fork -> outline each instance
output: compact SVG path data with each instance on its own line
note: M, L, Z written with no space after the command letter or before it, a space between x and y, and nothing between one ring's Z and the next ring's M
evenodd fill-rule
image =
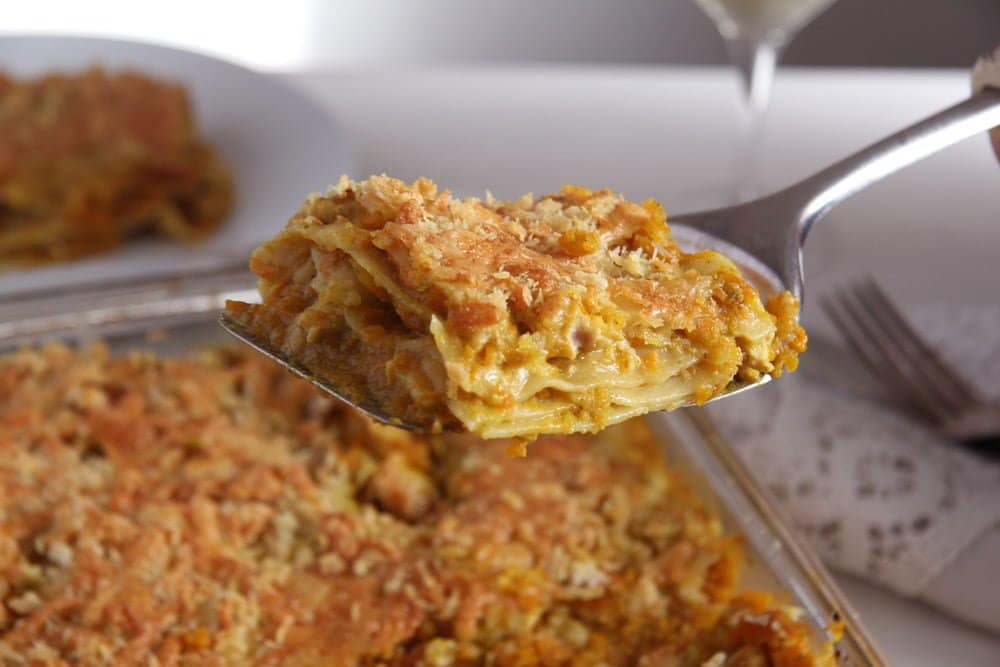
M873 278L867 277L835 291L832 295L820 299L820 306L846 341L850 348L872 374L909 412L947 438L958 441L980 451L992 450L991 454L1000 455L1000 402L989 400L950 366L920 335Z

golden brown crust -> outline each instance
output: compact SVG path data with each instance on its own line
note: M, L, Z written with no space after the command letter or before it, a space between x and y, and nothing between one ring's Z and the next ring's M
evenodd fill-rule
M359 183L344 179L324 196L311 196L282 232L254 252L251 266L259 276L263 304L232 311L256 334L323 375L350 349L350 371L385 397L393 414L411 423L461 426L488 437L594 430L644 412L707 400L737 381L750 381L793 365L805 342L794 299L779 298L768 313L756 292L729 260L712 251L683 254L672 239L661 206L652 200L637 205L612 192L573 187L537 199L529 196L511 202L454 198L424 178L410 185L381 175Z
M219 226L231 206L232 186L230 173L214 150L198 136L184 87L132 72L110 73L94 68L78 74L51 74L35 79L15 79L0 73L0 266L63 260L107 250L138 233L152 233L186 241L199 240Z
M787 609L766 597L737 594L742 555L739 542L667 467L642 422L625 423L597 437L546 437L533 444L528 458L510 459L504 444L455 435L439 443L373 424L253 353L221 349L174 361L141 354L115 358L99 348L83 355L55 345L0 358L0 663L18 665L162 665L654 665L697 666L721 653L713 664L800 667L828 664Z
M789 373L795 371L798 365L798 354L805 351L807 343L807 339L804 329L797 323L799 308L799 300L789 292L782 292L772 297L767 304L767 310L776 318L777 326L776 338L779 342L778 349L779 351L774 360L774 369L771 374L778 378L786 369Z

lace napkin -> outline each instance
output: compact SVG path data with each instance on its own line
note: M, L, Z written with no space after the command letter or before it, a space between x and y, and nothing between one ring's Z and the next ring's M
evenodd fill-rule
M709 410L754 473L829 566L873 580L904 595L920 597L966 620L1000 632L1000 590L996 569L1000 564L1000 464L952 445L919 424L879 404L853 398L799 372L754 391L710 405ZM915 325L932 345L987 396L1000 398L1000 309L936 305L907 311Z

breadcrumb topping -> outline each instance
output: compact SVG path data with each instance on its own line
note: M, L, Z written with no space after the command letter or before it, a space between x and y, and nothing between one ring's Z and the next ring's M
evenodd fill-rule
M219 348L175 360L140 354L116 357L99 347L84 353L50 345L0 358L0 663L7 665L642 665L808 666L830 664L827 651L810 649L806 630L787 609L763 594L738 593L742 554L738 538L725 533L715 515L668 469L643 422L628 422L595 437L565 436L540 438L526 458L510 458L504 441L484 442L470 436L423 438L377 424L328 399L258 355Z

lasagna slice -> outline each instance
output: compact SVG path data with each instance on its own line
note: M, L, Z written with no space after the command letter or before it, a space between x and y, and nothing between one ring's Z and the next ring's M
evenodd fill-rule
M715 252L682 253L672 238L661 206L653 200L635 204L612 192L565 186L558 194L504 201L455 198L424 178L410 184L380 175L359 183L344 178L324 195L312 195L278 235L254 251L250 266L259 277L260 305L229 302L228 313L256 337L318 376L336 375L332 385L358 385L388 413L422 429L464 429L488 438L594 431L639 414L707 401L734 385L793 369L806 337L797 322L797 301L787 292L773 297L765 307L756 291L730 260Z
M0 268L62 261L106 251L137 235L151 234L184 241L198 241L215 230L223 221L232 203L232 176L216 152L199 136L186 92L181 85L132 72L110 73L97 68L74 74L56 73L33 79L17 79L0 73Z

